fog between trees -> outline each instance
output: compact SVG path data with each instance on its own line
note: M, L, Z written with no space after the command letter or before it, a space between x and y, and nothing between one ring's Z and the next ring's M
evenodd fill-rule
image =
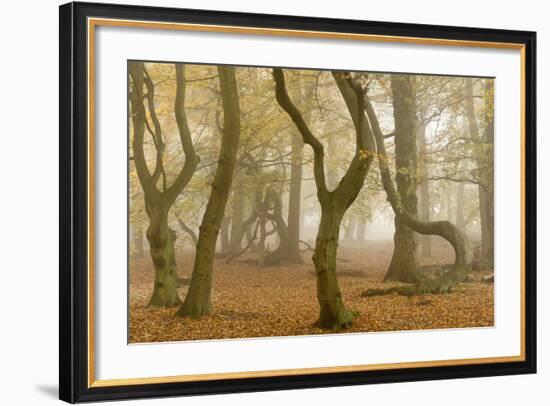
M377 240L394 240L383 275L388 286L364 289L364 297L392 294L409 296L448 293L467 280L469 272L493 267L493 148L494 142L493 105L493 79L441 76L158 63L129 62L129 173L130 271L138 259L150 258L148 270L155 275L150 287L149 307L173 308L173 316L199 318L221 311L211 302L212 278L220 264L246 261L267 274L284 265L314 267L318 308L316 326L327 331L352 326L358 313L347 306L339 284L339 268L347 261L340 248L348 246L364 251ZM450 244L455 256L433 273L423 264L443 238ZM193 267L183 271L178 265L179 256L192 256ZM182 273L188 276L182 290Z

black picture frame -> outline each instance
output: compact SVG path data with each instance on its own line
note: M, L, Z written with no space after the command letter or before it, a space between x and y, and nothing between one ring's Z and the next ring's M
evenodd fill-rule
M185 395L227 393L428 380L535 373L536 369L536 32L518 31L334 19L151 7L85 3L68 3L60 7L60 32L59 36L60 62L60 161L60 253L59 287L60 335L59 349L60 355L59 398L68 402L75 402ZM211 380L207 381L141 384L106 387L88 387L88 285L86 274L88 261L87 242L88 235L87 212L88 207L87 176L87 17L95 17L168 22L348 33L520 44L524 46L525 58L525 201L525 264L525 316L524 320L525 346L525 357L523 361L428 367L422 367L356 372L318 373L303 375Z

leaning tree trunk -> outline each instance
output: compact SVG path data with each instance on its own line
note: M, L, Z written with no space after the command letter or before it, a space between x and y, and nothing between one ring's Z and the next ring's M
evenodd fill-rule
M425 235L438 235L447 240L453 247L455 254L454 265L438 278L432 279L422 278L413 285L392 287L383 289L370 289L364 292L363 296L370 296L386 294L395 292L404 295L409 295L429 293L445 293L450 291L465 279L471 267L472 254L471 247L464 233L448 221L436 221L430 222L420 221L407 212L394 185L388 165L388 159L384 144L383 137L376 115L369 100L366 101L367 111L375 138L378 151L378 159L384 190L396 216L400 217L400 221L416 232Z
M416 115L414 79L411 75L392 75L391 83L393 98L393 111L395 122L395 136L396 176L397 191L404 208L413 216L417 216L416 178L417 164ZM395 216L394 249L390 265L384 278L384 281L417 282L416 272L418 264L417 253L417 242L413 230L403 222L401 216Z
M185 223L180 217L176 215L176 219L182 230L188 235L191 240L192 246L195 247L197 243L198 239L196 234L194 230Z
M221 224L220 239L220 254L223 255L228 252L229 246L229 225L230 221L229 217L224 217Z
M334 190L328 191L325 173L325 155L323 145L311 131L301 113L292 102L287 92L284 73L281 69L273 69L273 75L276 86L276 98L279 104L290 117L300 132L305 143L311 147L314 155L313 172L322 214L313 257L317 279L317 296L320 308L319 317L316 323L320 328L335 329L346 327L352 323L354 313L345 307L336 274L336 261L339 233L342 219L345 213L357 197L363 185L374 155L374 141L364 113L363 88L351 78L350 72L333 72L333 76L349 111L355 128L356 138L356 152L344 176Z
M231 188L240 136L240 111L238 93L234 67L219 66L218 70L224 115L224 125L218 162L212 186L210 197L201 223L195 258L194 266L188 293L184 302L177 312L176 316L189 316L195 318L210 314L212 310L211 299L212 270L215 253L216 242Z

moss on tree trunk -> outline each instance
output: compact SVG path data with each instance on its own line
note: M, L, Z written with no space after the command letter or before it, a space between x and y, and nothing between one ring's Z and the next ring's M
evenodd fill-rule
M320 308L319 317L316 323L317 326L327 329L335 329L347 327L353 322L353 312L345 308L336 274L336 261L339 237L339 231L342 218L342 214L338 213L328 205L322 208L321 220L317 237L313 258L316 272L317 284L317 296Z
M177 293L177 274L174 247L175 233L168 227L167 214L164 210L163 212L156 214L152 217L146 234L150 245L150 254L153 262L155 274L153 293L148 304L152 306L171 307L182 303Z
M413 230L402 222L397 215L394 221L395 225L394 242L394 249L389 267L384 278L385 281L395 281L413 283L418 280L416 272L418 262L417 257L417 242Z
M161 125L155 110L155 86L146 71L143 63L133 61L128 65L132 83L130 95L131 113L131 119L133 134L132 147L137 175L144 193L145 208L149 219L149 224L146 235L150 245L150 254L154 264L155 276L153 291L149 304L155 306L169 307L181 303L177 293L177 279L174 249L175 234L170 229L168 225L168 213L174 202L190 181L199 162L199 158L194 151L185 111L185 85L184 66L179 64L175 64L176 88L176 96L174 106L174 113L178 127L181 145L185 155L185 163L169 187L164 180L160 189L157 184L164 170L163 163L164 144ZM156 151L156 160L154 172L151 173L147 164L144 151L144 134L146 125L151 134ZM148 124L144 103L145 101L153 126ZM145 86L147 93L143 91Z
M350 326L353 319L353 312L345 308L336 274L336 261L340 226L343 216L355 200L360 192L373 159L375 147L373 136L364 113L363 95L365 90L346 72L332 72L354 124L356 136L356 152L346 172L334 190L328 191L325 173L325 154L323 145L311 131L303 116L290 99L286 89L284 72L280 69L273 69L273 75L276 86L276 98L280 106L285 110L301 133L303 141L312 148L314 156L313 171L322 214L313 257L317 278L317 293L320 309L319 317L316 324L321 328L334 329Z

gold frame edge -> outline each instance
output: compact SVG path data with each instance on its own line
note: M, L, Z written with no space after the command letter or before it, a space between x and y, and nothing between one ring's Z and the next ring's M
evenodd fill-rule
M87 27L88 59L87 63L88 81L88 258L88 271L87 275L88 295L88 388L199 381L304 375L385 370L400 368L417 368L515 362L525 361L525 207L525 138L526 134L525 121L526 98L525 91L525 44L476 41L381 35L265 28L219 25L176 23L100 18L88 18ZM253 35L368 41L377 42L402 43L438 46L452 46L520 50L521 102L520 122L521 146L521 273L520 327L521 345L520 355L494 357L374 364L254 371L213 373L137 378L127 378L100 380L95 379L94 298L94 196L95 184L94 171L95 153L94 149L95 121L95 96L94 92L95 78L95 30L97 26L123 27L227 33Z

